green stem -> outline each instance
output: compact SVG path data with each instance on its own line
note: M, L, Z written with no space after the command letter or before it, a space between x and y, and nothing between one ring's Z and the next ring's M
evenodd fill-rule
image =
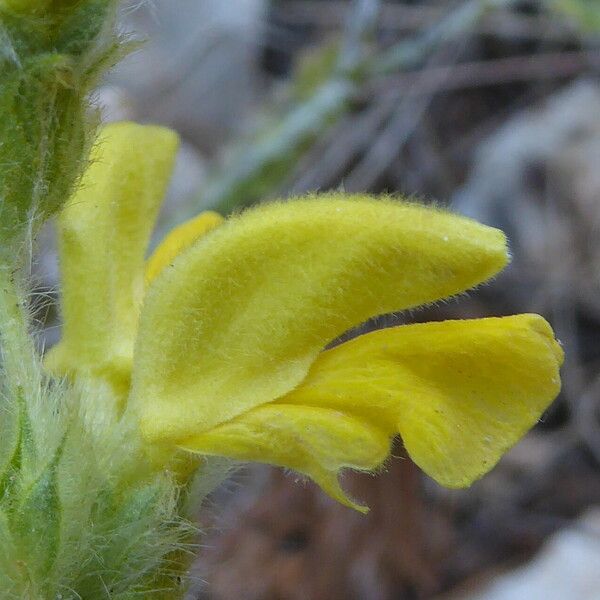
M26 391L36 385L37 358L33 340L29 333L30 325L30 320L24 291L18 280L17 274L7 266L0 266L0 353L6 384L12 394L16 394L20 391Z

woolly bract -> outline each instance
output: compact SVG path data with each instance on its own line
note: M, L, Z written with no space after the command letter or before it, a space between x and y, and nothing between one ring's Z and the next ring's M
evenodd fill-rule
M174 135L163 129L121 124L105 128L79 192L61 215L60 228L63 287L64 338L46 362L54 372L75 377L108 379L121 396L125 414L136 419L146 444L160 464L167 464L178 449L283 465L311 477L337 500L362 510L345 495L337 480L341 469L374 470L387 459L391 437L400 432L410 456L433 478L450 487L466 486L486 472L533 425L558 392L562 353L547 322L535 315L399 326L370 333L324 351L337 337L376 315L411 308L462 292L494 276L509 260L503 233L444 211L396 200L328 194L261 206L224 221L212 214L202 215L169 235L147 264L144 285L144 255L175 151Z
M115 18L117 0L0 0L0 259L8 264L26 238L30 229L35 229L49 216L57 211L72 192L83 165L95 127L95 119L90 119L90 91L106 66L110 65L123 50L112 26Z

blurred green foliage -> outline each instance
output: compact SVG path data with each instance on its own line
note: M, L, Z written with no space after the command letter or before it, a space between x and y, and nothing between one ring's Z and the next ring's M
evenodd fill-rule
M418 68L445 43L458 39L468 33L490 12L510 7L514 0L467 0L449 11L446 15L423 30L386 48L380 47L372 35L377 22L377 10L363 10L368 3L355 2L342 35L304 52L300 57L290 80L280 92L276 101L268 103L251 131L235 143L215 166L199 193L180 214L164 225L166 229L192 216L200 205L226 214L280 193L295 171L297 164L318 141L355 106L362 90L379 77Z
M600 0L552 0L552 4L554 8L566 14L575 20L582 29L586 32L596 32L600 31Z

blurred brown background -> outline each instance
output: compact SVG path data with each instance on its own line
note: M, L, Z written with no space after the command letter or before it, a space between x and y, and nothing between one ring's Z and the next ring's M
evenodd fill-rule
M241 468L200 513L205 539L192 598L211 600L400 600L431 598L511 600L592 600L600 598L600 204L600 2L596 0L467 1L289 0L156 0L151 3L132 2L123 12L123 26L148 42L113 73L97 95L108 119L129 118L172 125L184 139L169 200L161 219L162 230L208 207L227 212L264 199L330 189L401 194L440 204L506 230L512 243L513 265L493 283L456 300L400 317L406 321L538 312L550 319L567 352L563 393L539 425L486 477L467 491L444 491L416 469L396 442L395 458L378 477L348 475L347 488L373 508L366 518L334 503L309 483L267 467ZM45 277L56 277L51 258L47 260Z

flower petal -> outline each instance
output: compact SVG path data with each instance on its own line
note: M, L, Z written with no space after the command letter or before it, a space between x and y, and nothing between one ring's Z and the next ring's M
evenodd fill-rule
M560 390L559 368L562 362L562 351L546 321L538 315L525 314L511 317L429 323L395 327L367 334L322 353L301 385L274 404L295 405L340 411L391 435L400 432L407 450L415 462L439 483L448 487L465 487L490 470L507 450L534 425Z
M139 414L142 431L148 439L173 443L198 435L249 410L284 395L302 381L322 347L345 331L378 314L407 308L455 294L487 279L503 268L508 260L503 233L462 217L420 205L362 197L326 196L263 206L228 221L175 259L172 267L150 285L141 316L130 405Z
M196 452L225 456L244 461L253 460L291 468L312 478L331 496L343 504L364 512L366 508L355 503L348 498L338 482L338 471L343 468L351 468L361 470L373 470L382 463L389 454L390 442L389 436L379 429L350 415L331 409L288 405L278 403L258 407L239 417L183 442L180 447Z
M62 342L48 354L46 365L52 371L62 375L77 369L88 370L121 380L129 378L133 346L143 289L144 256L159 207L171 173L178 143L176 134L164 128L124 123L104 127L92 152L91 162L76 193L59 218L59 245L62 276L62 309L64 320Z
M207 211L173 229L164 239L156 249L146 263L145 276L145 282L147 286L182 252L207 233L222 224L224 220L220 214L211 211Z

